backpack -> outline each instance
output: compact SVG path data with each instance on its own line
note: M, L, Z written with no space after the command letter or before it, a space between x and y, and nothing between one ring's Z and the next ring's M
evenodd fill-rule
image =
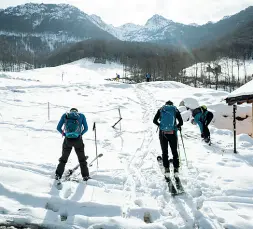
M65 134L67 138L78 138L81 132L79 122L78 120L80 116L77 112L69 112L71 113L66 113L65 122Z
M172 105L164 105L160 110L160 130L168 132L173 131L177 128L175 128L176 122L176 107Z
M200 107L197 108L192 111L192 116L195 117L198 113L202 113L202 111Z

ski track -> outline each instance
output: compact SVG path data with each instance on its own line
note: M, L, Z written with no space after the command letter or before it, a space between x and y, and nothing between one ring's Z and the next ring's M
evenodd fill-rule
M138 85L136 89L137 96L139 99L142 106L143 111L143 115L142 119L145 124L149 124L147 129L144 134L142 145L139 150L135 155L135 157L131 160L135 160L141 157L141 160L139 160L139 164L135 164L135 168L134 172L141 175L141 172L136 168L141 168L144 162L145 157L150 153L149 147L153 140L154 132L153 134L154 125L152 121L153 117L151 115L155 114L158 108L158 104L156 100L154 100L155 96L149 91L141 85ZM164 183L165 189L162 197L158 196L156 198L161 212L166 212L167 215L173 218L180 216L180 221L185 223L186 229L189 224L188 221L192 222L194 219L190 214L190 213L185 210L185 203L182 203L182 205L179 205L180 198L177 198L177 200L170 196L166 182L164 180L163 176L161 176L161 172L156 160L156 156L162 153L156 155L154 153L152 158L156 169L154 171L157 178L162 177L160 181ZM190 206L188 207L191 209L194 207ZM155 137L159 137L156 134ZM170 205L173 203L173 206ZM159 192L159 190L156 191ZM176 224L173 225L176 226ZM194 223L189 223L192 224ZM189 227L192 228L194 227Z
M138 206L138 196L142 192L148 192L148 186L146 178L142 175L141 168L143 164L145 159L149 153L148 148L150 144L152 141L152 130L150 127L143 133L143 137L141 145L136 150L133 154L133 156L128 160L126 157L127 164L126 169L127 177L128 177L126 181L124 186L124 190L130 189L129 188L129 183L130 185L131 194L127 200L131 203L137 203ZM140 90L138 86L137 86L135 90L137 94L137 97L140 101L141 106L144 111L143 117L145 115L147 105L145 104L146 100L144 101L142 100L144 96L141 94L142 90ZM125 213L125 217L129 217L129 208L127 211L125 206L124 208L123 206ZM146 120L143 118L142 116L142 120Z
M155 172L158 179L161 177L161 182L164 182L165 188L163 192L163 196L156 196L157 202L161 209L160 210L161 213L167 210L167 215L175 219L179 217L178 221L179 221L180 226L174 225L175 227L180 228L200 228L199 223L199 218L210 228L223 228L219 225L213 223L213 219L208 220L207 216L203 217L203 215L200 210L203 203L202 198L202 194L201 185L197 178L199 176L199 172L193 167L188 170L188 174L184 173L182 177L186 176L182 181L186 194L180 195L175 197L171 197L169 193L167 185L162 175L159 167L156 161L156 157L161 153L156 154L152 152L153 156L153 160L156 168L153 172ZM131 160L129 166L134 162L139 159L139 163L135 163L135 169L132 170L140 176L141 176L140 169L144 162L145 157L150 153L149 147L153 140L154 132L153 134L154 125L152 121L153 117L149 114L155 114L158 108L158 103L155 99L155 97L148 89L143 87L142 85L137 85L136 90L137 96L140 101L143 111L143 117L144 123L149 124L144 134L143 141L141 146ZM187 184L183 181L187 180ZM157 135L155 137L159 138ZM158 192L162 190L157 190ZM194 195L193 197L191 193Z

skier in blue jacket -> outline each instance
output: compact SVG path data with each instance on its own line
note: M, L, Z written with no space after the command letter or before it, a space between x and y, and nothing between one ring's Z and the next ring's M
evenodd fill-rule
M179 168L180 164L179 162L179 158L177 148L178 144L177 129L181 130L181 126L183 125L183 120L181 115L177 108L173 105L173 102L169 100L165 104L165 105L160 108L157 112L153 120L153 123L157 125L159 128L159 138L162 151L163 167L164 165L165 172L165 176L168 177L170 176L170 165L169 160L168 145L170 145L171 150L173 157L174 176L178 176ZM160 120L160 122L157 121Z
M79 112L78 114L78 109L72 108L69 113L63 114L57 126L57 130L65 137L62 147L62 155L59 159L59 163L56 170L55 175L55 179L61 179L63 173L70 154L73 147L74 147L76 153L80 164L81 173L84 181L87 181L89 178L89 171L87 165L84 149L84 145L82 137L83 133L84 134L88 131L88 127L85 116ZM61 128L64 126L64 129Z
M151 74L150 73L146 73L146 82L150 82L151 76Z
M208 111L206 106L204 105L201 106L193 110L192 113L193 118L191 122L193 123L191 124L198 124L199 128L200 128L201 136L207 144L208 143L210 142L210 132L208 126L212 120L213 118L213 113L210 111Z

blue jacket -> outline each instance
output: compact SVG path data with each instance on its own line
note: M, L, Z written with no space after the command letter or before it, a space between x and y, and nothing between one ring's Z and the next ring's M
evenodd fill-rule
M194 120L198 125L200 129L201 133L203 133L203 129L204 123L205 122L208 111L206 110L204 113L200 112L195 115Z
M80 116L78 120L78 121L80 125L80 130L82 130L81 135L82 135L88 131L88 127L85 116L83 114L79 113L79 117ZM63 114L57 126L57 130L62 134L64 131L62 130L62 126L63 126L65 122L66 114ZM83 130L82 128L83 126Z

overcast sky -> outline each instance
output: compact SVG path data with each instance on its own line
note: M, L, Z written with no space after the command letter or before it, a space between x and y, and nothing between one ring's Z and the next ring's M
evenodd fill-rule
M10 6L14 6L30 2L39 3L65 3L73 5L77 7L88 14L95 14L99 16L107 23L117 26L131 22L137 24L144 25L148 19L155 14L159 14L176 22L188 24L192 23L203 24L209 21L216 21L221 19L225 16L234 14L242 10L251 5L253 6L253 0L29 0L31 1L23 0L0 0L0 8L6 8Z

